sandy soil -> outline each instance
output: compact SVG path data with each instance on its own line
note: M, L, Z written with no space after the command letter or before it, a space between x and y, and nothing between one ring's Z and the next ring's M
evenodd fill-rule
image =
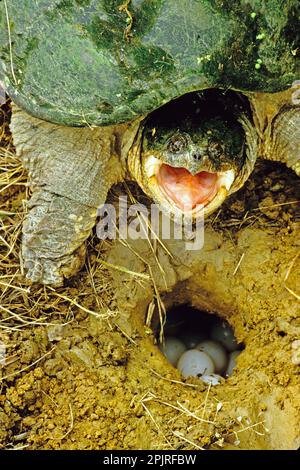
M25 175L13 152L7 132L3 136L0 171L0 338L6 349L6 361L0 370L0 448L58 449L297 449L300 445L300 314L300 240L299 180L292 172L277 164L261 163L243 189L229 199L218 214L214 214L206 224L204 249L195 252L187 251L183 241L171 241L162 246L156 241L100 242L95 235L89 240L88 259L84 270L62 288L55 289L31 286L23 279L19 256L20 228L26 209L24 202L28 197ZM225 318L234 328L237 338L246 345L233 375L219 386L210 388L197 379L182 379L178 371L169 364L158 349L152 327L157 324L158 310L186 303ZM111 192L111 200L127 189L119 186ZM131 187L132 194L138 195L138 189Z

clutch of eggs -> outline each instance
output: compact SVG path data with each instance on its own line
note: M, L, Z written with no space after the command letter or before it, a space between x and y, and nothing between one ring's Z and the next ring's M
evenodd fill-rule
M236 359L241 352L238 345L232 329L228 324L222 322L214 325L210 333L209 337L191 330L190 335L186 333L179 337L166 337L164 344L159 347L170 363L180 371L183 377L199 377L203 382L212 386L220 384L222 378L228 377L232 374L236 364Z

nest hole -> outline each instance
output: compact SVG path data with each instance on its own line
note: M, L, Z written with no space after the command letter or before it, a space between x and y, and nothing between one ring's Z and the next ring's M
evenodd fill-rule
M197 377L207 384L216 385L220 384L224 378L225 379L232 375L236 366L237 358L244 348L244 344L238 342L235 336L234 331L227 321L222 318L216 313L210 313L206 311L195 308L188 304L183 304L171 307L166 312L166 318L162 331L156 314L153 320L153 327L159 349L165 356L172 366L178 369L184 378L191 377Z

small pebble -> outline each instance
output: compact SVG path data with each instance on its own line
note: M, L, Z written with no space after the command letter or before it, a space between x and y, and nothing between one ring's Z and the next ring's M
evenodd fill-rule
M209 384L213 386L219 385L221 382L222 378L220 375L216 374L212 374L210 375L203 375L201 378L201 379L205 384L209 385Z
M175 367L180 357L186 350L186 348L183 342L176 338L172 337L167 337L165 341L164 345L161 345L160 348L163 353L169 361Z
M240 351L234 351L230 353L229 358L228 364L225 376L228 377L232 375L233 371L237 364L236 363L236 359L239 355L242 352Z
M227 354L223 346L218 342L210 340L206 340L198 344L196 348L197 349L206 353L213 361L215 366L215 370L218 374L224 372L228 362Z
M188 377L191 376L196 377L200 377L203 375L209 375L214 373L214 364L212 359L205 353L195 349L193 349L183 353L178 362L177 367L184 377Z
M59 324L55 325L50 325L47 329L48 338L50 342L59 341L64 337L65 326L61 325L62 324Z
M222 322L213 326L211 334L211 338L216 341L221 342L224 347L230 352L234 351L237 349L238 345L233 330L229 325L224 322Z
M292 354L292 363L295 365L299 366L300 364L300 340L295 340L292 344L293 353Z

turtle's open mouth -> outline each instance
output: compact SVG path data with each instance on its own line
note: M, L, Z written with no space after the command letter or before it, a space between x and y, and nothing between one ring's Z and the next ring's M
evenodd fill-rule
M187 169L169 166L153 156L150 156L145 163L145 170L152 189L158 198L164 197L173 211L185 213L189 212L196 216L198 212L203 210L206 216L218 208L224 201L235 179L235 175L233 170L222 172L212 172L202 171L193 176Z
M217 173L201 172L193 176L189 171L184 168L177 168L164 164L163 164L158 168L157 180L161 188L178 207L183 210L194 210L199 204L206 205L216 196L218 189L218 177Z

